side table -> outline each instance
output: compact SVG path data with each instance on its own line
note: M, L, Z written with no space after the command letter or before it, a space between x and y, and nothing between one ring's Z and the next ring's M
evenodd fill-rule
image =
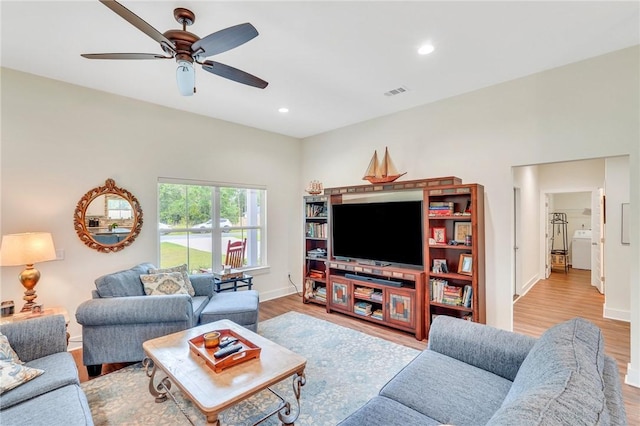
M248 287L248 290L251 290L252 284L252 276L247 274L242 274L241 276L225 279L218 278L214 274L214 291L218 293L224 291L230 290L237 291L238 288Z
M51 315L64 315L65 323L68 328L69 322L69 317L66 309L62 307L44 308L41 313L22 312L7 316L0 317L0 324L3 324L32 319ZM67 330L66 334L67 340L67 345L69 344L70 334Z

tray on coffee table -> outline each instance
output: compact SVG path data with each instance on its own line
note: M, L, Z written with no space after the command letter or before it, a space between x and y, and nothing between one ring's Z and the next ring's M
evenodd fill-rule
M252 359L259 358L261 350L261 348L233 331L229 329L222 329L218 330L211 330L206 332L219 331L221 340L226 337L231 337L239 340L233 344L239 344L243 347L240 351L229 355L223 358L216 359L213 354L220 349L218 346L210 349L204 346L204 332L203 334L189 340L189 346L191 351L198 356L204 359L205 363L217 373L219 373L225 369Z

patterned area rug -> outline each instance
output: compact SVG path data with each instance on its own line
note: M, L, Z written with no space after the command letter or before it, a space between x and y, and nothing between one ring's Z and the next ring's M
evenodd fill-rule
M399 345L296 312L289 312L259 324L259 334L307 358L306 382L301 391L301 412L296 425L335 425L374 396L385 383L418 354L417 350ZM177 406L171 399L159 404L155 402L148 389L149 381L140 363L81 384L87 396L95 425L175 425L206 425L206 418L174 387L172 392L178 402ZM268 391L264 391L223 412L220 417L222 424L238 426L252 424L278 405L278 400ZM290 402L295 402L291 380L287 379L273 388ZM264 425L279 425L277 415L265 420Z

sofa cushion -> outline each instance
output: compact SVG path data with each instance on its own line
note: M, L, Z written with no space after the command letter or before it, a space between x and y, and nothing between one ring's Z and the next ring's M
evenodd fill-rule
M458 425L474 425L486 423L500 407L512 384L509 380L487 371L431 350L424 350L381 389L380 395L396 401L414 410L440 422Z
M167 272L169 273L145 274L140 275L140 279L142 282L145 294L150 295L188 294L188 290L184 281L183 275L179 272Z
M206 306L209 300L210 300L208 296L196 296L192 298L192 304L195 322L197 323L197 321L200 317L201 313ZM193 324L194 326L197 324Z
M147 274L150 268L154 268L154 265L147 263L142 263L130 269L117 272L105 275L95 280L96 288L101 298L137 296L141 296L145 295L142 283L140 279L140 275Z
M21 362L18 356L13 349L10 344L6 336L0 333L0 361L6 361L20 364Z
M2 411L0 416L3 425L71 425L75 426L88 425L93 425L90 409L85 395L79 385L68 385L11 407Z
M524 361L502 406L488 423L492 425L517 424L608 424L609 416L605 401L603 373L604 367L604 351L601 331L593 324L581 318L576 318L554 326L546 331L535 344Z
M381 396L376 396L371 399L363 406L337 425L342 426L363 426L361 425L374 426L405 425L419 425L423 426L440 425L441 423L395 401Z
M9 391L35 378L44 373L44 370L35 369L24 365L8 361L0 361L0 394L5 394L5 392Z
M223 319L228 319L242 326L254 325L258 324L259 302L258 292L254 290L247 291L215 293L201 312L200 317L200 323L204 324L217 321Z
M153 274L171 272L179 272L182 274L184 282L190 296L195 296L195 290L192 284L188 273L187 264L183 264L175 267L160 269L150 268L148 273Z
M0 408L4 410L6 408L21 402L70 384L79 384L78 373L73 357L69 352L60 352L33 360L26 364L27 367L43 371L45 372L39 377L3 395L0 401Z

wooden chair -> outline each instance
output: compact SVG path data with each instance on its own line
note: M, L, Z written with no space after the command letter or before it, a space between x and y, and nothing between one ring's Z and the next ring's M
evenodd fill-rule
M231 240L228 241L227 251L225 260L224 264L229 265L233 268L239 268L243 266L246 246L246 237L244 240L240 241L231 242Z

